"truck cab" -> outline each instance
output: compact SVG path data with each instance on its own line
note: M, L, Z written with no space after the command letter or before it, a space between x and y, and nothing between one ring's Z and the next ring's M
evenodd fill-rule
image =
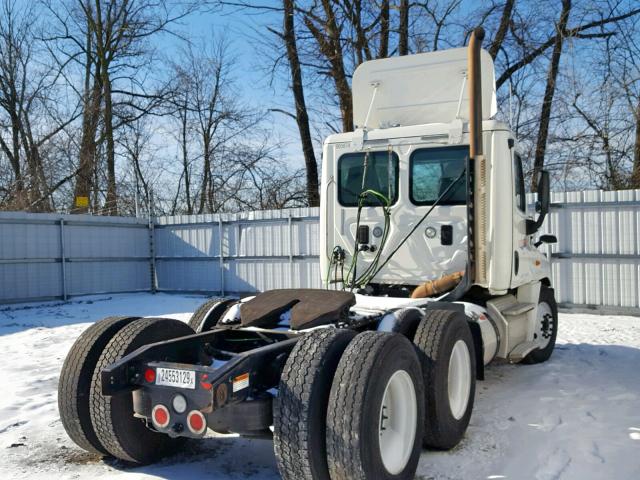
M465 171L469 157L469 89L466 48L365 62L355 71L353 83L355 131L332 135L326 139L323 149L321 220L321 270L326 287L335 288L354 283L359 271L364 272L376 261L380 267L372 277L363 279L380 291L390 291L397 295L410 292L420 284L465 270L468 259L468 216ZM533 212L529 211L526 200L522 160L515 136L507 124L495 119L495 88L493 62L487 51L481 51L482 76L482 139L484 155L484 201L474 207L482 213L485 233L486 276L477 285L492 295L503 295L533 281L550 281L550 268L546 258L534 245ZM357 247L357 266L348 271ZM373 194L361 199L363 191L379 192L383 197ZM410 232L430 209L429 214L414 232ZM335 252L344 256L344 268ZM386 257L397 248L392 257L382 265ZM448 192L437 201L449 186Z

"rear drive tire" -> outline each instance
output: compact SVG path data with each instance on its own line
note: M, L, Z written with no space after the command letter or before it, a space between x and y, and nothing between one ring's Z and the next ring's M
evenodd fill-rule
M392 332L402 334L410 340L413 340L418 327L421 321L424 317L422 311L416 308L406 308L399 311L396 315L396 321L392 329Z
M555 347L558 328L558 312L553 289L543 285L541 288L537 314L535 340L541 339L543 346L532 351L522 360L522 363L529 364L535 364L544 362L548 360L552 354Z
M197 333L210 330L215 327L231 304L235 303L237 300L221 298L212 298L207 301L196 310L188 321L188 325Z
M423 386L420 365L415 351L409 340L399 334L366 331L360 334L350 343L341 359L332 384L327 413L327 456L331 480L393 479L397 480L414 478L420 454L424 421Z
M92 378L99 358L103 350L114 335L122 328L139 317L108 317L93 324L80 335L71 348L63 364L58 384L58 405L60 416L64 429L72 440L80 447L89 452L104 455L108 453L99 441L91 423L90 410L90 390Z
M126 462L137 464L145 464L150 463L180 448L184 438L172 438L165 434L156 432L146 426L144 420L134 417L132 394L128 393L111 396L102 396L100 375L102 370L143 345L193 334L193 330L185 323L177 320L157 318L141 318L129 324L118 332L107 345L100 357L92 379L90 412L93 426L99 440L109 454Z
M475 392L476 369L473 338L465 316L462 312L451 310L434 310L426 310L426 315L418 327L414 340L421 362L425 388L425 424L424 447L449 450L457 445L463 437L468 426L473 408Z
M329 395L333 378L342 354L356 333L350 330L323 329L311 332L298 341L288 358L281 376L277 400L274 405L274 449L279 470L283 480L329 480L329 475L326 456L326 418Z

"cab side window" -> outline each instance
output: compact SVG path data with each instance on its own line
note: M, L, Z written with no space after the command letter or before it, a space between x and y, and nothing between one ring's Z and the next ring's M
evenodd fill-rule
M518 154L514 154L513 159L513 166L515 186L515 199L517 207L521 212L526 212L526 196L524 178L521 156Z

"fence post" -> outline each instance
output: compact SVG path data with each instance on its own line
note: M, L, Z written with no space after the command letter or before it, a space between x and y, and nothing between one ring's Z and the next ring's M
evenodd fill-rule
M148 226L149 242L149 257L150 279L150 290L153 295L157 292L156 258L155 257L155 239L154 216L154 211L153 207L154 203L154 194L153 189L150 189L147 201Z
M153 219L150 215L149 217L148 223L149 245L149 250L150 272L150 285L151 293L154 294L157 292L157 281L155 255L155 229Z
M221 216L221 214L218 214L219 243L219 257L220 279L220 287L221 297L224 297L225 293L224 278L224 263L223 240L223 226Z
M65 302L68 297L67 293L66 270L65 246L64 219L60 218L59 224L60 240L61 266L62 297Z
M294 262L293 257L294 253L293 246L293 232L291 212L288 212L288 224L289 246L289 267L290 273L289 284L289 288L293 288L294 286L293 280L294 276Z

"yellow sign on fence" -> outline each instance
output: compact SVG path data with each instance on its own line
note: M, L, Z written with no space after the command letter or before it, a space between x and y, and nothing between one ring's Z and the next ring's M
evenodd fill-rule
M77 196L75 200L75 206L80 208L89 206L89 198L86 196Z

